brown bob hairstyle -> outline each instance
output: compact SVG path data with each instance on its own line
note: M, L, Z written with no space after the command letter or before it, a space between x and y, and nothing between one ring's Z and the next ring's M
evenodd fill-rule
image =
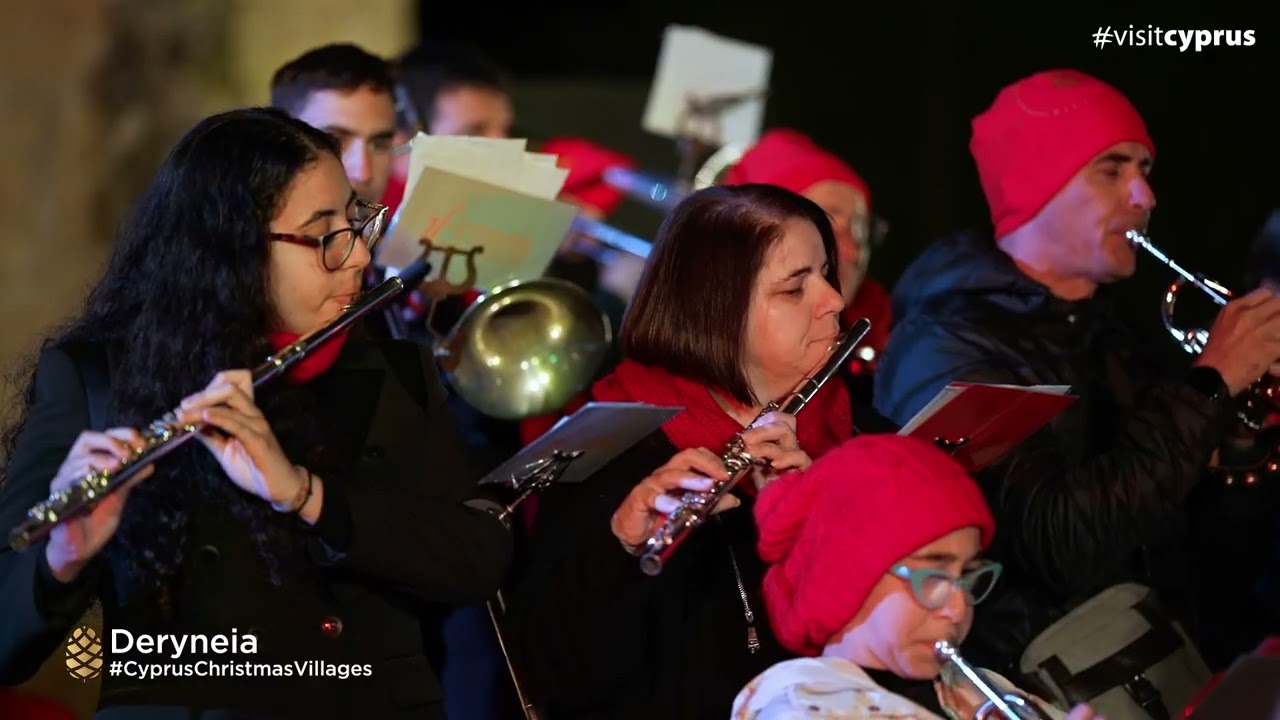
M659 368L725 393L744 405L759 405L748 383L743 363L746 343L747 316L755 284L768 250L784 236L784 223L794 219L809 220L820 232L828 264L825 280L839 292L836 241L828 215L815 203L784 188L761 183L707 188L691 194L677 206L661 225L620 331L622 355L634 361Z

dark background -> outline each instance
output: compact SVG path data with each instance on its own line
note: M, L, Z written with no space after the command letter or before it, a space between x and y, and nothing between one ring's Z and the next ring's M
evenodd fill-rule
M990 224L968 146L970 119L989 104L1003 84L1049 67L1073 67L1103 78L1126 93L1144 116L1157 147L1152 182L1158 202L1149 231L1152 240L1185 266L1243 290L1248 279L1248 246L1272 208L1280 206L1277 88L1280 83L1280 22L1271 6L1184 1L1133 3L971 3L972 7L906 2L857 3L798 0L751 5L720 0L627 0L607 4L596 0L569 0L507 7L426 0L420 4L420 32L424 39L450 38L475 43L496 57L514 75L519 132L533 140L557 133L579 134L634 155L645 169L674 174L677 162L674 143L646 132L639 126L666 24L686 24L773 48L774 59L764 127L789 126L803 131L850 162L871 185L873 210L891 223L888 241L873 257L870 273L890 286L908 262L934 237L965 226ZM1092 35L1100 26L1125 29L1254 29L1255 46L1180 50L1172 47L1094 47ZM1173 276L1152 258L1141 256L1138 275L1119 291L1128 315L1174 358L1183 357L1162 329L1157 312L1163 288ZM627 230L650 238L660 219L657 212L628 201L611 221ZM1183 302L1194 322L1211 307L1190 291Z

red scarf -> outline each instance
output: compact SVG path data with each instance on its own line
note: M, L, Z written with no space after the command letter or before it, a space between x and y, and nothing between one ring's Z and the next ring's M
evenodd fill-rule
M696 447L704 447L719 455L733 437L744 429L740 423L723 410L706 387L656 367L624 359L611 374L597 382L592 389L594 399L606 402L633 402L686 408L662 425L662 430L678 451ZM840 379L834 378L825 384L796 416L798 441L801 448L814 459L851 437L853 423L849 397Z
M291 384L304 384L325 373L335 363L349 333L343 332L318 347L314 348L304 357L293 364L286 373L286 380ZM295 333L273 332L270 336L273 349L276 353L302 336Z

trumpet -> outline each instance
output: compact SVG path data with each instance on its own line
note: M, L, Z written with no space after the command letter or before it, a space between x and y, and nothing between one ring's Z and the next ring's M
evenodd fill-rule
M685 493L675 511L668 516L645 542L640 564L643 572L651 576L658 575L672 554L695 529L705 523L716 506L747 474L751 467L762 463L748 453L739 432L730 442L721 459L729 475L727 480L716 482L710 490L701 493L691 492ZM765 406L748 427L754 426L765 414L779 410L786 414L796 414L840 368L845 365L857 344L865 337L871 326L870 321L864 318L858 320L838 338L828 359L818 371L802 381L783 403L774 401Z
M1048 715L1041 710L1031 699L1018 693L1012 692L1002 694L987 681L980 671L968 664L959 654L956 648L947 640L940 640L935 645L935 654L942 663L949 662L961 672L979 691L987 699L975 713L972 720L993 720L998 717L1007 720L1050 720Z
M140 471L175 450L204 428L204 424L186 424L178 422L176 412L171 412L152 422L141 434L144 444L124 459L113 471L91 471L68 488L55 493L29 510L25 519L11 532L9 543L12 549L22 551L45 536L57 525L87 512L104 498L116 491ZM257 388L277 378L310 353L344 331L357 320L395 297L406 288L417 287L431 270L424 256L400 273L358 297L328 324L298 339L267 358L252 371L253 386Z
M1208 342L1209 332L1204 329L1182 329L1174 323L1173 316L1179 291L1189 283L1202 291L1218 306L1224 306L1236 297L1232 291L1215 281L1187 270L1159 249L1142 232L1131 230L1126 232L1126 238L1135 246L1142 249L1160 261L1179 276L1167 290L1161 304L1161 315L1165 327L1184 350L1193 354L1200 354ZM1275 409L1280 409L1280 393L1271 377L1265 374L1238 398L1237 416L1249 430L1258 431L1264 427L1267 416Z

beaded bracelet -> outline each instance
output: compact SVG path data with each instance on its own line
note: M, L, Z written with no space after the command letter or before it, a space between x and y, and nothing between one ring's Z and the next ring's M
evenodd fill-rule
M307 475L306 493L301 502L290 512L293 514L298 514L306 505L312 495L313 487L313 475L307 468L301 468Z
M273 504L273 508L280 512L287 512L291 514L297 514L304 508L312 495L313 489L313 474L306 468L296 464L294 468L307 474L307 482L305 492L300 502L291 508L287 507L283 508Z

